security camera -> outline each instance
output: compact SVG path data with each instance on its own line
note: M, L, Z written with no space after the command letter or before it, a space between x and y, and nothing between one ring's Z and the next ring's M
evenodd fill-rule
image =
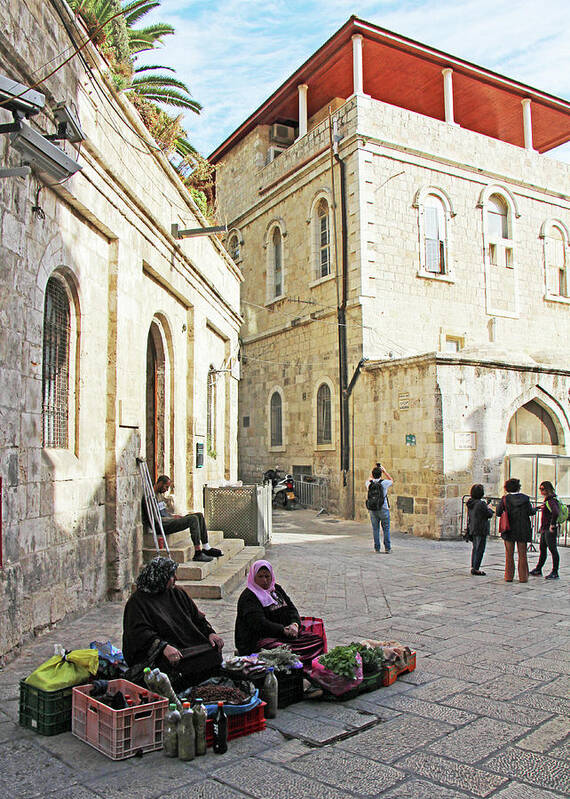
M85 140L85 136L81 128L79 120L67 105L62 102L55 106L53 110L58 127L57 133L46 137L50 140L66 140L72 143L78 143Z
M45 96L41 93L27 87L7 77L0 75L0 107L5 108L13 113L19 113L26 117L32 116L38 113L43 109L45 102Z
M22 122L19 130L10 134L11 146L21 153L23 163L35 168L40 172L44 172L57 180L61 180L69 177L82 168L81 165L66 155L63 150L50 142L42 135L27 124Z

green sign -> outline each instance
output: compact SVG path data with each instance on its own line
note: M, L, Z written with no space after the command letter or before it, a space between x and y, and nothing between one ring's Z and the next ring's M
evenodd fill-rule
M406 446L416 446L416 436L413 434L406 434Z

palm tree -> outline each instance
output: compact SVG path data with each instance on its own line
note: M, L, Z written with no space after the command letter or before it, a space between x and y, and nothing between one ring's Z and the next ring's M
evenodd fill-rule
M128 88L150 101L163 104L187 109L199 114L202 107L200 103L191 98L189 89L185 83L173 77L156 73L146 74L154 70L167 70L175 73L173 68L157 65L148 65L135 68L133 77Z

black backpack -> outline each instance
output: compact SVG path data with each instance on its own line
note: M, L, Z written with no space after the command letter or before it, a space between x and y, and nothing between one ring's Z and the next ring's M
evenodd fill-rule
M381 481L376 482L374 480L369 483L368 492L366 503L366 508L369 510L379 510L383 507L386 496L383 485Z

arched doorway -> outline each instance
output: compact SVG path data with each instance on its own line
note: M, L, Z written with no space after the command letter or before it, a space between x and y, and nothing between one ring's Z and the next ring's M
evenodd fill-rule
M508 462L505 471L505 477L514 476L521 480L523 491L533 497L538 497L538 485L544 480L550 480L554 485L558 485L562 495L568 493L570 472L570 458L566 457L564 429L555 413L537 400L532 399L520 407L510 419L506 440L506 451Z
M147 340L146 367L146 460L153 483L159 474L165 472L165 456L166 448L165 419L167 408L166 353L162 333L156 321L152 321Z

